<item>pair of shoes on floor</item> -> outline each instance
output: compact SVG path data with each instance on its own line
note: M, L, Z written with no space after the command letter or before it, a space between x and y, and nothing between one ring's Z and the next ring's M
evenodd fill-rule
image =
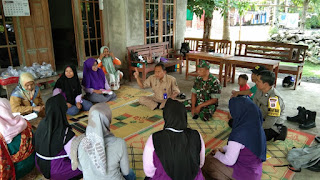
M299 114L293 117L288 117L287 115L287 120L291 122L295 122L299 123L299 128L302 129L306 130L312 128L316 127L315 121L316 115L316 113L317 112L308 110L303 107L299 106L297 109Z

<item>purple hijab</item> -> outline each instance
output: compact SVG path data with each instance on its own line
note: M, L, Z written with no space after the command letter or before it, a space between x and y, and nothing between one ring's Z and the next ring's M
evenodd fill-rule
M82 85L86 88L92 88L96 90L105 89L105 75L103 71L99 67L97 71L93 71L92 68L92 67L96 61L94 58L88 58L84 63L83 76Z

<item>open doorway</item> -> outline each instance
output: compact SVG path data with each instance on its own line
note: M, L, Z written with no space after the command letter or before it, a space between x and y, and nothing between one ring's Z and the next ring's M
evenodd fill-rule
M56 70L59 72L63 71L66 65L73 65L78 66L77 53L75 39L74 27L72 9L71 0L49 0L49 5L51 25L52 32L55 61L56 66Z

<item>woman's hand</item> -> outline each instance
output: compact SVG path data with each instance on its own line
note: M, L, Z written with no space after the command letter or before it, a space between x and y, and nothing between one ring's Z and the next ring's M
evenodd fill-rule
M114 59L115 59L115 57L113 53L111 52L109 52L109 56L113 57L111 58Z
M100 90L93 90L94 93L98 94L102 94L102 91Z
M41 110L41 106L35 106L37 107L33 107L32 110L38 112L42 111Z
M68 108L71 108L72 106L72 104L68 103L66 103Z
M239 96L238 95L238 91L232 90L232 93L231 98Z
M100 61L101 60L105 57L106 57L106 54L105 53L101 53L99 57Z
M76 106L79 110L82 108L82 104L79 102L78 103L77 101Z
M219 151L222 153L224 153L224 151L222 147L219 147L214 149L209 153L213 156Z

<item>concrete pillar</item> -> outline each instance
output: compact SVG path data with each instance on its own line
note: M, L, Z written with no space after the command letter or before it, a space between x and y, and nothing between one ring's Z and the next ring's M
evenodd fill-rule
M181 48L181 44L184 40L186 27L186 23L187 5L187 0L176 0L176 23L175 32L175 36L174 41L175 39L174 45L175 49L179 49Z

